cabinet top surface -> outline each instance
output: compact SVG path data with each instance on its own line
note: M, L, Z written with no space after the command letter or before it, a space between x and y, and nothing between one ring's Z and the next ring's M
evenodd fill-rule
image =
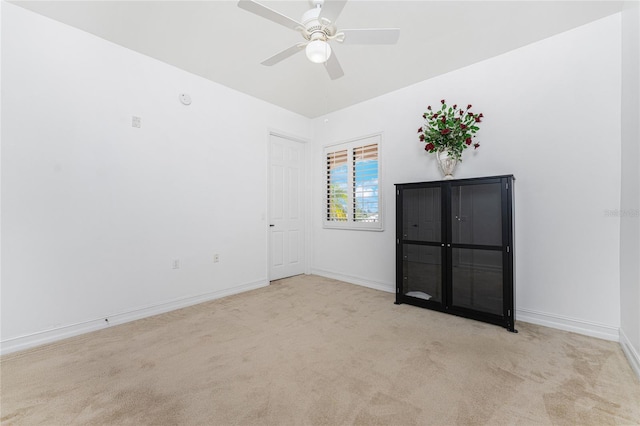
M399 183L393 184L397 186L416 184L439 183L447 183L466 182L479 180L498 179L507 178L512 180L516 180L513 174L506 175L488 176L481 177L465 178L461 179L457 179L443 180L445 179L429 181L413 182Z

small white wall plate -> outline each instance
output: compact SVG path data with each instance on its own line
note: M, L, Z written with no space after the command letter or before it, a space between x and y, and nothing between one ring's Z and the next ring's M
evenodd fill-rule
M179 97L180 102L184 105L190 105L191 103L191 98L189 94L183 93L184 94L180 94Z

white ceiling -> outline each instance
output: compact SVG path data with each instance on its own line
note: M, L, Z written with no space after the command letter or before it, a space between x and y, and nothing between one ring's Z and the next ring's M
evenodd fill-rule
M300 53L272 67L260 65L262 60L300 41L299 33L238 8L236 0L212 1L17 1L13 3L216 82L311 118L334 111L517 48L620 11L623 2L611 1L392 1L350 0L337 21L339 28L398 27L401 31L398 45L367 46L331 44L346 75L338 80L330 80L323 66L311 63ZM266 1L262 3L297 20L311 6L306 0Z

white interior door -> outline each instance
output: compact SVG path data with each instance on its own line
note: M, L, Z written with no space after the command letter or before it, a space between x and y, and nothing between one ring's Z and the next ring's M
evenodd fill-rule
M269 275L270 281L305 273L305 216L304 212L305 202L304 194L305 170L305 147L303 143L272 134L270 138L269 185L270 198L269 203L269 222L270 268Z

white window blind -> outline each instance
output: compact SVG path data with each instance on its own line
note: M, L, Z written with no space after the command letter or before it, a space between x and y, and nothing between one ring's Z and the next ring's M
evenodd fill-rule
M348 220L348 150L342 150L328 153L326 157L327 163L327 220L344 222Z
M378 230L382 229L380 186L380 134L357 140L331 146L325 148L326 174L325 227Z

